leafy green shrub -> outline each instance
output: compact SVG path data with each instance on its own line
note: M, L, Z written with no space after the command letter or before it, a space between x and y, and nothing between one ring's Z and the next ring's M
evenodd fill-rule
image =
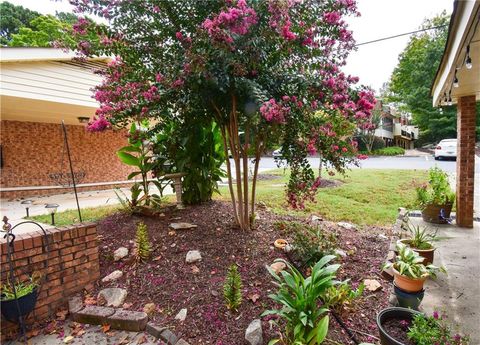
M353 301L361 297L364 290L365 286L362 282L356 289L353 289L347 280L338 285L329 287L326 291L323 300L325 306L334 310L338 312L345 310L353 309Z
M387 147L380 149L374 150L373 155L392 156L401 155L405 154L405 149L404 149L400 147L394 146L392 147Z
M320 229L298 222L284 222L276 226L281 229L293 238L292 245L293 248L292 259L299 264L302 268L312 266L324 256L333 254L337 246L337 238L335 233L331 232L325 232Z
M135 256L138 261L144 261L148 259L151 253L151 245L148 237L148 233L147 226L143 222L139 222L137 226L136 236L135 241Z
M235 264L232 264L228 270L226 279L223 288L223 293L226 305L229 310L237 311L242 301L242 292L241 294L242 284L241 277Z
M285 263L287 268L278 275L271 268L267 266L268 271L275 280L274 284L278 287L278 291L274 294L269 295L269 297L283 306L278 310L267 310L261 315L276 315L285 320L286 324L284 333L281 338L289 344L307 344L312 345L321 344L327 335L329 323L328 309L324 307L319 307L319 302L325 295L326 290L334 284L335 274L341 265L335 264L326 266L331 261L335 259L334 255L324 257L315 264L312 268L311 276L306 278L294 267L289 263L283 260L277 260ZM273 344L281 340L277 339L269 344Z
M415 342L416 344L429 345L443 344L458 345L465 345L469 344L469 337L460 335L459 333L454 333L446 322L446 316L439 316L438 312L435 311L433 316L426 316L422 314L415 315L408 332L408 338Z
M429 182L421 186L416 188L417 196L417 202L419 206L423 209L430 204L439 205L443 205L453 203L455 199L455 194L452 190L449 183L447 173L437 167L434 167L429 170Z

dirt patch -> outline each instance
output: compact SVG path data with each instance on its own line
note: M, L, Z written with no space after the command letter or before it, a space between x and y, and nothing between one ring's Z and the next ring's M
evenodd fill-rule
M389 335L396 340L406 345L415 345L415 343L410 340L407 335L407 331L409 324L410 326L410 321L408 320L390 319L383 324L383 327L387 333Z
M229 203L217 201L181 210L166 211L163 218L154 218L116 214L106 218L99 223L98 231L102 238L100 244L100 262L102 278L116 269L123 270L123 278L113 283L97 283L94 296L101 288L117 286L128 289L127 306L132 310L142 310L144 305L153 302L158 306L153 318L160 324L172 327L175 332L192 344L244 344L244 333L249 323L267 309L277 306L266 296L275 289L265 267L276 258L286 258L284 253L273 248L273 241L281 236L275 225L278 220L300 220L287 216L277 216L265 210L258 210L257 229L250 231L241 231L233 224L232 209ZM388 241L377 236L379 229L374 229L369 233L343 229L330 222L320 222L324 231L337 231L339 240L339 248L350 254L342 260L339 278L344 279L349 278L355 286L365 279L378 279L384 289L374 293L366 292L355 311L342 316L345 323L351 329L378 336L375 321L376 313L388 304L389 284L380 279L379 272L388 247ZM154 250L151 261L136 266L131 262L113 262L113 251L122 246L132 249L136 225L140 220L147 224ZM237 313L230 313L224 306L222 288L228 266L237 263L243 282L243 302ZM346 333L332 317L328 338L343 344L350 344ZM198 225L196 229L172 232L168 227L171 222L188 222ZM191 250L200 250L203 261L193 264L185 264L186 253ZM276 330L264 318L263 325L265 340L275 337ZM188 309L184 324L173 319L182 307ZM361 341L373 341L367 336L357 333L357 339Z

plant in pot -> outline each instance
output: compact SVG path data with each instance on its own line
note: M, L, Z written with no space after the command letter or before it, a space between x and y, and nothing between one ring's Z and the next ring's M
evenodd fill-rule
M431 264L425 265L424 262L424 258L403 243L397 243L396 247L398 254L393 263L390 262L385 265L385 268L393 268L394 278L394 282L401 290L408 292L420 292L423 288L424 281L429 277L435 278L438 271L446 273L446 270L442 267L437 267Z
M35 273L25 282L16 281L12 287L12 283L1 284L0 288L1 294L0 292L1 313L6 319L12 322L18 322L20 318L26 316L34 309L38 295L38 291L40 275Z
M424 266L433 263L434 255L435 248L432 243L436 237L436 232L432 233L428 232L428 228L417 225L414 225L408 222L402 227L410 233L410 237L399 241L412 249L425 259L423 262Z
M408 328L412 321L415 315L419 315L420 313L411 309L396 307L392 307L381 310L378 314L376 321L380 336L381 345L409 345L413 343L408 338Z
M452 190L448 181L448 174L437 167L429 169L429 182L416 188L417 198L417 202L422 211L422 217L424 221L434 223L443 224L448 223L455 198L455 194Z

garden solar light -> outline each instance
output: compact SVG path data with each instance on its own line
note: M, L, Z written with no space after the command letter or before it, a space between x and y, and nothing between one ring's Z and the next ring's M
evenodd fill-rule
M32 206L33 202L32 200L23 200L20 204L25 208L26 212L26 217L29 217L29 208Z
M60 205L52 203L50 204L46 204L45 208L46 208L51 215L51 219L52 219L51 225L55 225L55 221L54 216L59 206Z

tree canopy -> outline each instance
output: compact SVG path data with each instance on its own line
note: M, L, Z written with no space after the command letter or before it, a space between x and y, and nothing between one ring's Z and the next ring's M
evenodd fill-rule
M430 90L443 54L448 32L449 16L444 12L431 19L426 19L422 25L422 28L442 27L416 34L411 38L407 46L399 57L399 61L391 76L387 92L387 100L401 104L401 109L412 114L413 123L419 127L420 142L437 142L445 138L456 138L456 106L445 106L441 108L433 108Z
M18 33L21 27L31 28L30 22L41 15L38 12L30 10L21 6L17 6L7 1L3 1L5 2L0 3L0 11L1 15L0 26L0 44L5 45L10 41L12 34Z

